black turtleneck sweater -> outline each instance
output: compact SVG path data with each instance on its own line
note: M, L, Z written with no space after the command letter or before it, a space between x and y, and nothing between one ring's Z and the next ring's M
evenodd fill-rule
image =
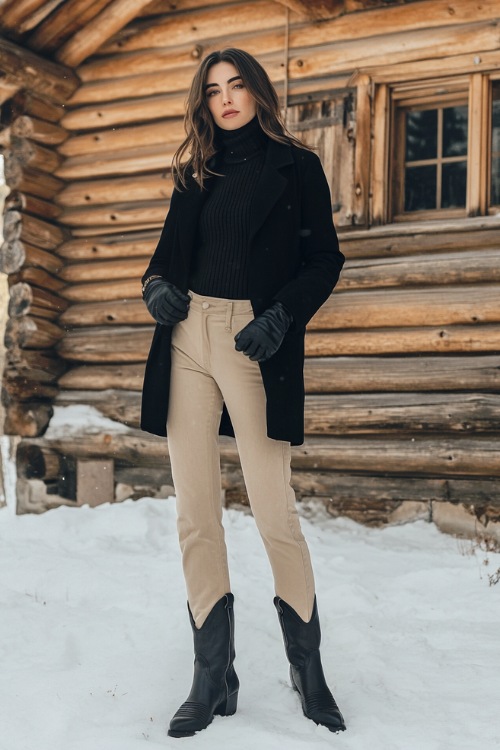
M232 299L248 299L248 266L250 223L250 208L260 172L264 163L267 137L260 128L257 117L237 130L227 131L217 127L216 142L220 147L220 154L215 169L221 176L210 177L209 193L205 201L199 220L194 267L190 279L190 288L195 292L202 295Z

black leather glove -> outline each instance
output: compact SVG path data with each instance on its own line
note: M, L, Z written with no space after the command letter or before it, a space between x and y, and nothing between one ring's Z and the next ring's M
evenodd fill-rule
M278 350L282 343L285 335L292 322L292 316L280 302L276 302L262 314L258 316L246 326L235 336L236 350L241 351L253 361L263 362L271 357Z
M171 326L187 318L190 300L189 296L183 293L174 285L164 279L153 279L147 286L144 292L143 298L150 313L155 320L162 325Z

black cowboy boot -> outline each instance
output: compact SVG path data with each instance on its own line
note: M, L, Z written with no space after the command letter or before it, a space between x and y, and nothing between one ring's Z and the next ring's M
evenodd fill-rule
M300 695L304 715L312 720L317 724L326 726L332 732L342 731L346 729L343 717L326 683L323 671L319 649L321 634L317 606L315 598L312 616L310 622L304 622L291 606L283 600L276 596L273 601L277 609L287 656L290 663L290 677L292 686Z
M188 611L193 632L195 657L193 684L188 698L180 707L171 720L168 735L172 737L180 737L191 736L207 727L216 715L228 716L236 713L239 685L239 681L232 665L235 657L234 642L234 619L233 610L234 596L228 592L214 606L201 627L197 629L188 604Z

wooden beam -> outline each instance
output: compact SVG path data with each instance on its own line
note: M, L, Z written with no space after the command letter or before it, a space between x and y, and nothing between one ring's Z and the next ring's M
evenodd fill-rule
M71 38L58 50L56 56L60 63L73 67L79 64L85 59L98 50L101 45L117 32L127 25L137 14L142 8L149 4L150 0L115 0Z
M18 83L22 87L55 101L66 101L78 87L79 79L71 69L47 60L24 48L20 47L9 41L0 38L0 69L9 81Z
M45 4L45 0L7 0L2 9L2 30L7 31L20 31L19 27L22 22L29 17Z
M339 15L344 12L344 0L275 0L280 4L299 14L315 20L332 18Z
M81 29L105 7L109 4L112 0L67 0L43 22L39 24L29 40L29 45L31 49L49 52L56 50L61 44Z

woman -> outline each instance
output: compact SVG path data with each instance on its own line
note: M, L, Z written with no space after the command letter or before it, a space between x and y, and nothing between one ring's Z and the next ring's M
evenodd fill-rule
M304 715L336 732L345 729L343 718L326 684L319 654L320 631L309 551L300 527L290 480L290 446L304 442L304 394L303 371L305 326L336 285L343 262L333 224L329 189L318 157L287 132L281 120L278 97L265 71L253 57L240 49L210 53L201 63L190 89L185 120L187 136L174 157L175 188L160 240L143 279L143 298L157 324L146 369L141 428L167 438L176 493L179 535L195 651L194 679L190 695L171 720L169 736L188 736L207 727L215 715L230 715L236 711L239 682L234 669L234 618L222 519L218 433L235 436L251 508L272 566L276 595L274 601L283 633L293 686L300 694Z

